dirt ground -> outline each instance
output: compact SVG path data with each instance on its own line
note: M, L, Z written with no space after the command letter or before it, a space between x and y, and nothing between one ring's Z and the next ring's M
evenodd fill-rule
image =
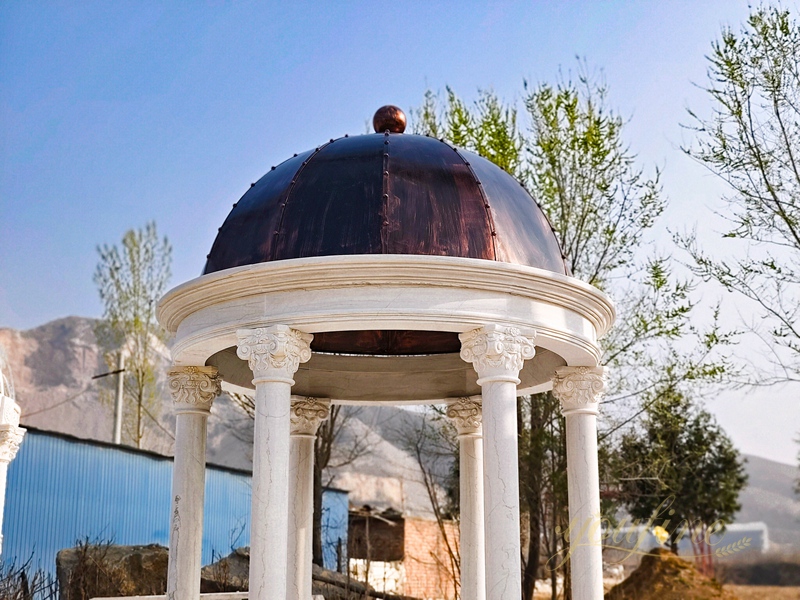
M800 587L749 586L727 585L723 589L735 595L738 600L800 600ZM548 593L544 594L536 594L535 600L550 600L551 595Z
M800 587L751 586L727 585L723 587L735 595L740 600L800 600Z

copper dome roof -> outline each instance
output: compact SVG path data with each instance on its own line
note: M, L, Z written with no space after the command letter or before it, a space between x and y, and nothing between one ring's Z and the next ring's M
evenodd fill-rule
M388 132L340 138L289 159L269 171L236 203L219 231L207 259L204 274L250 264L303 257L366 254L416 254L476 258L530 266L565 274L566 268L555 234L538 204L512 176L484 158L430 137Z

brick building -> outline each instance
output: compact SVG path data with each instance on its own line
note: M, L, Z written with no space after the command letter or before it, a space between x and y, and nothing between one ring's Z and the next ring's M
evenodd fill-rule
M458 562L459 530L457 521L446 521L440 526L436 520L418 517L405 516L391 508L381 512L374 511L368 506L351 510L348 538L348 551L351 573L360 580L367 580L376 590L404 595L427 600L450 600L456 597L455 583L458 579Z

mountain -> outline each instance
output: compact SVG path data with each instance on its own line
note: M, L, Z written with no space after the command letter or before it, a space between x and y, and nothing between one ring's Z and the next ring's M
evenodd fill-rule
M113 404L115 377L96 379L91 377L110 371L94 332L96 320L72 316L53 321L29 330L0 329L0 345L5 348L14 381L17 402L22 410L21 424L45 430L65 433L81 438L111 442L113 433ZM225 396L216 401L209 422L209 461L220 465L245 469L251 466L250 452L239 440L241 428L252 427L252 421ZM142 448L170 456L174 451L174 417L171 398L166 390L163 374L159 382L160 393L155 407L149 411L152 416L147 416ZM169 364L168 350L164 349L159 355L159 373L165 373Z
M110 371L94 334L95 320L72 316L53 321L29 330L0 329L0 346L5 347L15 384L16 399L22 410L21 424L83 438L110 442L112 438L115 377L91 379L95 375ZM325 483L350 491L350 500L357 504L369 504L378 509L391 507L409 514L426 515L430 512L428 496L417 460L404 449L404 437L412 436L422 424L422 414L393 407L364 408L344 407L344 425L339 440L340 451L333 458L334 466L325 473ZM208 424L207 460L212 464L247 470L252 468L253 421L226 393L214 401ZM148 418L141 448L166 455L174 454L174 417L171 401L163 374L159 382L160 393L157 404ZM167 349L159 356L159 372L165 374L170 364ZM435 470L449 469L449 462L426 460L426 466Z
M109 371L94 334L95 320L74 316L57 320L29 330L0 329L0 343L6 350L15 382L17 400L22 410L22 424L90 439L110 441L112 433L114 377L92 380L91 376ZM421 412L394 407L379 406L359 408L347 407L342 411L347 418L339 440L340 453L333 458L336 465L326 473L325 483L350 491L351 502L381 509L390 507L408 514L430 515L430 505L419 463L412 449L425 428L438 427ZM736 517L737 522L763 521L768 525L771 541L783 547L800 549L800 503L793 492L793 483L799 472L795 467L754 456L747 456L748 485L739 498L743 507ZM241 469L252 468L252 420L226 394L214 402L209 422L208 459L210 463ZM172 401L162 381L159 403L143 443L144 448L168 455L174 451ZM441 475L448 473L452 464L446 453L433 452L421 457L426 470ZM169 361L166 350L161 357L160 371L165 374Z
M746 454L747 462L745 466L748 476L748 484L741 494L739 500L742 507L736 518L737 522L749 522L762 521L767 524L771 543L777 544L786 549L800 550L800 498L794 494L794 483L798 475L797 467Z

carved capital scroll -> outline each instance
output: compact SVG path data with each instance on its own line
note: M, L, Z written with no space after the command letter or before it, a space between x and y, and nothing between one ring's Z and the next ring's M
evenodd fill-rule
M459 435L475 435L481 433L482 413L482 406L481 402L467 398L460 398L448 405L446 415L453 420Z
M10 463L16 455L26 431L24 428L19 427L12 425L0 425L0 462Z
M600 367L564 367L557 370L553 382L553 394L560 401L563 414L578 412L597 414L599 401L605 388L604 369Z
M221 380L215 367L199 366L189 366L170 369L168 373L168 384L173 400L176 412L187 412L208 413L214 400L221 393Z
M279 381L294 384L292 377L301 363L307 362L311 357L310 344L314 335L301 332L284 325L275 325L267 328L245 329L237 331L238 343L237 354L242 360L247 360L250 368L254 374L254 381Z
M516 327L509 327L492 324L460 334L459 338L462 344L460 355L464 361L472 363L479 377L478 383L497 381L510 381L519 384L518 375L523 366L524 360L532 359L535 354L535 334L524 332Z
M330 412L330 401L309 397L292 401L291 405L290 420L291 424L290 431L292 435L307 436L314 436L321 422L329 418Z

